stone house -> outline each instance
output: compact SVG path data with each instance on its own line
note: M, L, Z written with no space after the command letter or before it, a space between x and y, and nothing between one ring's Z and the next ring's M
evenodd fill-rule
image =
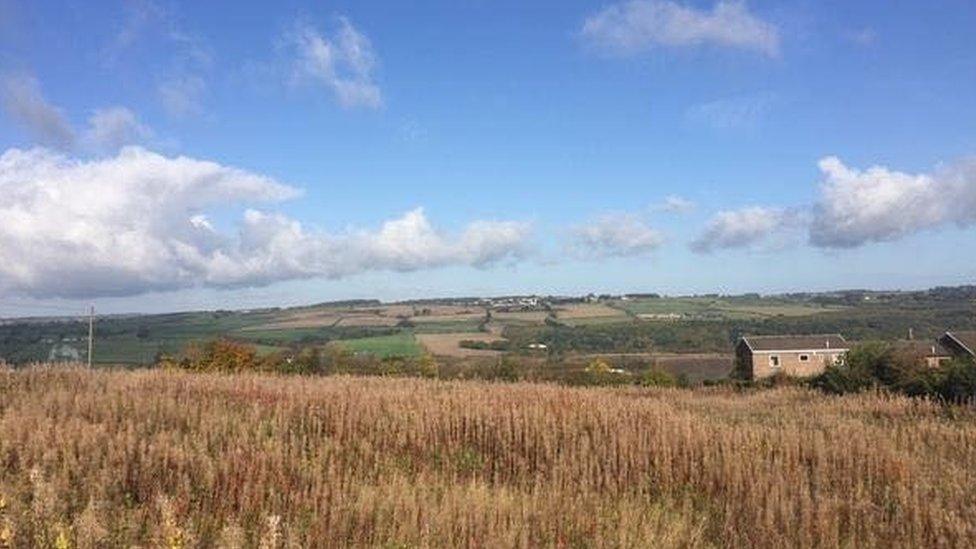
M822 372L828 365L840 362L850 347L847 341L839 334L820 335L752 336L742 337L736 346L736 368L740 375L748 379L759 379L769 377L780 373L788 376L805 377L816 375Z

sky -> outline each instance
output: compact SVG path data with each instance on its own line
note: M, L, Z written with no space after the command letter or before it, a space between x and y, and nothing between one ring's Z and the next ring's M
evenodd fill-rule
M75 314L93 303L101 312L140 312L295 305L350 298L398 299L476 295L659 292L668 294L809 291L849 288L904 289L971 283L976 279L972 248L976 234L976 5L972 1L715 1L711 0L347 2L281 0L273 3L113 0L82 2L0 0L0 315Z

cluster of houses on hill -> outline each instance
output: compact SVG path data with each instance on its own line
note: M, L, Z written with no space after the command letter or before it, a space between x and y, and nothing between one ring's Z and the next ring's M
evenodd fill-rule
M850 343L837 333L823 335L757 336L741 337L735 349L736 364L741 373L752 380L780 374L803 377L819 374L829 365L841 362L851 347ZM900 351L910 353L924 361L931 367L937 367L944 362L957 358L976 359L976 331L966 332L947 331L937 339L930 341L912 340L900 341L896 345Z

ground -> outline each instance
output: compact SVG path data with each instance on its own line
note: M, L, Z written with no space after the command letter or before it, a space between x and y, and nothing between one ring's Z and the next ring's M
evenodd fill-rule
M597 354L611 356L615 366L638 370L677 352L685 356L666 360L667 368L694 379L710 379L728 369L717 358L704 365L696 356L709 352L728 362L733 344L741 334L841 333L851 340L902 339L911 327L918 338L931 338L949 329L976 329L976 288L961 287L914 292L846 292L763 297L752 295L609 299L593 303L555 303L531 311L493 312L488 323L484 307L477 302L426 302L386 304L376 301L358 301L282 309L194 312L159 315L99 317L96 323L95 363L119 365L152 364L160 354L176 354L191 342L223 337L255 344L262 353L295 352L306 346L323 346L338 343L357 352L386 357L399 353L411 357L426 350L444 358L496 357L494 351L464 351L455 344L463 339L483 339L485 333L510 340L510 351L523 359L538 356L527 349L532 343L547 343L546 356L554 360ZM24 363L77 356L86 360L87 323L79 319L36 319L29 321L0 321L0 362ZM622 356L637 357L628 364Z
M465 340L489 342L501 340L498 336L483 332L462 332L458 333L419 334L417 337L422 345L431 353L438 356L467 357L500 356L502 352L490 350L471 349L460 347L460 342Z
M391 335L343 340L335 342L340 346L355 353L369 353L381 358L400 356L405 357L415 357L421 355L423 350L412 333L404 332Z
M229 547L351 546L401 547L973 547L976 540L976 416L972 408L874 393L835 398L795 387L742 392L729 389L576 389L546 384L425 381L421 379L193 374L154 370L94 371L43 368L0 373L0 540L13 547L225 546Z

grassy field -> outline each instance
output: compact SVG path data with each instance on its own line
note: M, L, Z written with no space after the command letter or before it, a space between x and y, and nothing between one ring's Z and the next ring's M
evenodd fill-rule
M316 546L429 547L972 547L976 540L976 418L969 408L946 408L927 401L872 394L836 398L790 388L740 394L727 390L573 389L547 385L425 381L416 379L225 376L154 371L110 372L42 369L0 372L0 541L14 547L221 546L301 547Z
M415 357L423 354L423 349L411 332L402 332L393 335L389 335L345 340L340 340L336 343L352 352L373 354L379 358L394 357Z
M607 353L655 352L728 353L741 334L840 333L850 340L891 339L904 338L910 327L918 338L934 338L948 330L976 329L976 288L964 287L901 293L874 293L804 294L764 297L754 295L673 297L606 300L598 303L555 303L550 311L494 312L488 329L513 341L515 350L536 342L546 343L554 352ZM399 331L420 334L473 333L486 327L483 307L424 303L383 304L377 301L359 301L280 309L190 312L156 315L134 315L101 317L96 320L96 364L150 364L158 353L176 354L188 344L222 337L296 351L305 346L320 346L339 340L391 335ZM86 359L87 321L77 319L34 319L0 323L0 359L17 364L71 358Z
M487 342L499 341L503 339L493 334L482 332L462 332L458 333L417 334L417 338L427 351L434 355L456 357L490 357L502 355L500 351L464 348L459 345L464 340Z
M804 316L842 309L838 307L829 307L820 305L770 299L702 297L664 297L660 298L617 301L614 305L634 315L663 315L674 314L686 319L752 319L782 316L789 317Z

